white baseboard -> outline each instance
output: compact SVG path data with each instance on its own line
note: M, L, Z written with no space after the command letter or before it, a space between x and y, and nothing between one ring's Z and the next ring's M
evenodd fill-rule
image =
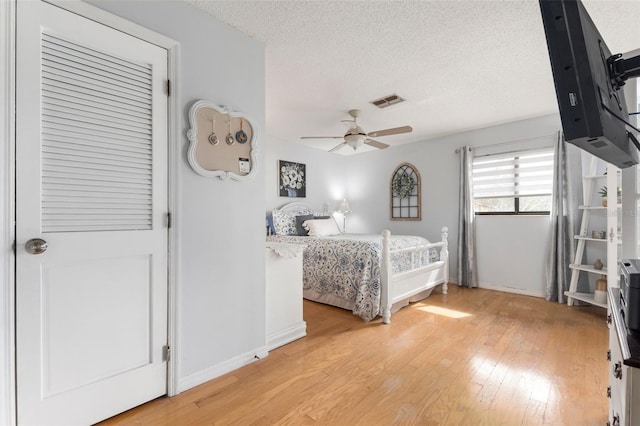
M479 283L479 288L510 293L522 295L543 298L547 297L543 291L535 291L502 286L488 283ZM449 285L458 285L458 283L453 280L449 280Z
M301 321L301 322L284 330L272 334L267 337L267 342L266 346L269 351L298 339L302 337L306 336L306 321Z
M541 298L545 298L545 295L543 291L537 291L508 287L490 284L488 283L479 283L479 288L510 293L528 296L538 297Z
M258 348L255 350L240 355L183 378L179 378L178 383L178 393L182 392L223 375L234 370L266 357L268 356L268 351L266 346Z

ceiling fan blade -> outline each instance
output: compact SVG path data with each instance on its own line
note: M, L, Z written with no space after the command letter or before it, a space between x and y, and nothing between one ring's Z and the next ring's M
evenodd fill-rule
M368 139L363 142L366 144L372 146L376 148L383 149L388 148L390 145L371 139Z
M345 143L347 142L344 142L336 146L327 152L334 152L338 150L347 144Z
M342 139L345 137L343 136L304 136L300 138L303 139Z
M381 130L380 130L368 133L367 136L373 137L377 137L391 135L406 133L412 132L412 130L413 130L411 126L404 126L400 127L392 128Z

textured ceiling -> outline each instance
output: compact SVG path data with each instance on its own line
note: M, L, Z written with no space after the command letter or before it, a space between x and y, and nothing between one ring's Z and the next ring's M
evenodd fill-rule
M269 135L293 143L301 143L325 150L332 149L340 140L300 140L301 136L343 135L347 129L347 110L356 108L362 111L359 123L366 132L409 124L414 130L411 134L382 137L378 139L393 146L556 112L557 107L538 2L534 0L472 1L282 1L218 1L184 0L266 44L266 130ZM612 52L626 52L640 47L640 0L584 0L585 5ZM396 93L405 98L406 102L381 110L371 105L370 100ZM338 153L349 154L352 149L345 147Z

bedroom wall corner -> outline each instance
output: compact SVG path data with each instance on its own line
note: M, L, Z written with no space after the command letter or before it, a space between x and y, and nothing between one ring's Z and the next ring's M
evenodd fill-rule
M176 0L150 3L143 0L120 2L104 0L88 0L91 4L178 41L181 47L180 80L172 83L179 87L180 125L182 137L179 141L180 158L177 166L178 182L178 213L174 219L180 235L177 248L179 255L177 286L178 298L177 354L178 358L178 390L181 391L252 361L265 354L266 333L265 326L264 223L265 199L264 195L265 163L265 56L264 45L182 1ZM240 111L250 117L258 135L256 143L258 153L255 178L245 182L198 176L186 161L188 120L188 110L193 101L202 99Z
M265 182L266 206L268 211L291 202L302 202L314 209L332 211L336 208L339 201L348 196L347 189L347 157L339 154L329 153L297 143L283 140L276 137L267 135L266 142L266 160L265 169L266 177ZM279 193L278 180L279 176L278 167L278 160L291 161L306 164L307 182L306 197L300 198L281 197Z

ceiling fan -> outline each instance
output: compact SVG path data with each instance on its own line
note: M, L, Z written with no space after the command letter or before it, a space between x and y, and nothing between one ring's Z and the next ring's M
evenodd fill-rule
M381 149L389 148L389 145L372 139L369 137L379 137L412 132L413 128L409 126L405 126L387 129L366 133L363 130L357 123L357 118L360 114L360 110L354 109L348 111L348 113L352 118L352 120L343 120L346 121L353 122L353 126L348 130L344 136L311 136L301 137L301 139L345 139L342 143L328 151L330 152L334 152L345 146L350 146L355 150L364 144Z

